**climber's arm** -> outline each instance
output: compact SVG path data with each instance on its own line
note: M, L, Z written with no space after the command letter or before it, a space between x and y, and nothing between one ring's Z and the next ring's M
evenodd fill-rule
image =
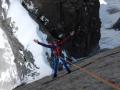
M44 47L51 48L53 48L53 45L49 45L42 43L37 40L34 40L34 42Z

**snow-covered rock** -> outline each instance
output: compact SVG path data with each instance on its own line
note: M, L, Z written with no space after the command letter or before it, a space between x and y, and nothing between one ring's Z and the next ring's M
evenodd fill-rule
M1 5L3 10L1 11L5 11L3 15L3 16L7 15L4 18L5 21L3 21L2 26L3 29L7 35L9 41L13 51L13 53L15 57L13 60L13 63L16 64L17 70L16 75L17 73L20 80L20 83L29 83L37 80L49 75L51 75L52 71L51 67L50 67L45 54L48 50L45 48L33 42L34 39L37 39L42 42L47 43L46 40L47 36L39 30L42 28L39 28L38 24L31 18L26 10L21 4L21 1L19 0L9 0L9 1L9 5L6 1L8 1L8 0L2 0L2 5Z
M113 29L109 29L113 26L112 25L116 23L116 22L120 17L120 0L100 0L101 4L100 11L100 17L102 22L101 31L101 36L100 45L101 49L107 48L110 49L114 48L118 46L120 46L120 31L116 31Z
M46 50L44 47L40 46L33 42L34 39L37 39L42 42L46 42L46 35L38 30L40 29L37 23L29 16L28 12L24 9L19 0L14 0L14 2L11 2L10 0L10 6L9 8L7 17L11 17L11 22L15 22L14 24L17 29L14 33L15 36L20 42L24 47L25 49L29 50L32 54L34 59L35 59L34 63L39 69L34 70L34 72L40 73L41 74L37 77L33 77L36 78L35 80L39 79L43 77L51 74L51 69L48 64L47 61L45 54ZM31 77L31 81L29 77L29 80L27 82L33 81ZM26 66L27 68L27 65Z
M13 90L11 89L20 84L20 80L18 76L17 71L16 64L14 62L14 56L11 48L6 35L2 29L0 27L0 43L1 41L0 46L0 90Z

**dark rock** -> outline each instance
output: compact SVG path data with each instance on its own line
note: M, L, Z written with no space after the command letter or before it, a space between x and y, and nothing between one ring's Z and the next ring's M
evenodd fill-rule
M112 7L107 10L109 13L110 14L114 14L120 12L120 9L113 7L115 8Z
M120 30L120 17L114 25L113 23L112 29L119 30Z
M81 58L80 57L89 55L98 45L100 38L100 31L101 23L99 17L99 9L100 5L99 0L24 0L23 4L26 9L29 11L31 16L41 25L40 18L41 16L45 16L49 21L50 22L46 24L48 25L42 25L54 38L59 39L63 39L67 36L69 32L73 31L77 32L76 33L71 39L66 42L64 47L68 53L69 56L73 56L77 58ZM35 7L35 9L37 8L38 12L36 13L35 11L37 10L32 10L28 9L27 8L26 6L28 2L32 1ZM60 35L63 34L62 38L59 38L59 34Z

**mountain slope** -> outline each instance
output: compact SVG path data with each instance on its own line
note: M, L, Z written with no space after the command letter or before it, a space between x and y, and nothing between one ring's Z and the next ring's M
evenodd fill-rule
M101 39L99 43L99 44L102 50L103 49L107 48L109 49L116 48L114 47L120 46L120 37L119 39L120 34L119 27L120 11L120 0L100 0L101 4L100 9L100 16L102 24L101 27Z
M50 66L45 55L45 53L47 50L47 49L42 47L38 45L32 40L37 39L42 42L47 43L46 40L46 35L40 31L38 30L42 29L38 27L40 26L31 18L26 9L21 5L21 1L19 0L6 0L8 1L2 0L0 4L0 11L1 9L0 15L5 18L1 18L1 26L6 34L10 43L13 53L15 57L14 60L15 65L16 63L17 68L17 72L19 77L21 81L21 83L28 83L39 79L45 76L46 76L50 75L52 71ZM46 72L44 72L44 68L46 68Z
M14 58L15 58L13 54L12 50L8 41L8 39L5 33L1 28L0 26L0 43L1 41L0 46L0 90L6 90L11 89L15 87L20 84L20 82L17 72L16 64L14 62ZM1 25L1 21L0 23Z
M104 83L94 78L87 74L82 71L81 71L74 67L71 67L72 71L73 72L69 74L65 74L63 71L59 73L60 77L52 81L50 77L47 77L43 79L27 85L21 86L13 90L113 90L113 88L107 84ZM120 69L119 71L120 63L120 47L118 47L118 48L101 53L92 57L88 59L86 59L76 64L84 67L91 72L95 72L98 76L102 77L112 82L112 83L120 85Z

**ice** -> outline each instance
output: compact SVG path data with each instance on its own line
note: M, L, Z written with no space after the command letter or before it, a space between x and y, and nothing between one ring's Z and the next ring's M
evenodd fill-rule
M1 41L0 46L0 90L12 90L12 88L13 88L20 84L20 82L19 78L17 74L17 71L16 66L14 62L14 56L10 46L7 38L6 35L0 27L0 43Z

